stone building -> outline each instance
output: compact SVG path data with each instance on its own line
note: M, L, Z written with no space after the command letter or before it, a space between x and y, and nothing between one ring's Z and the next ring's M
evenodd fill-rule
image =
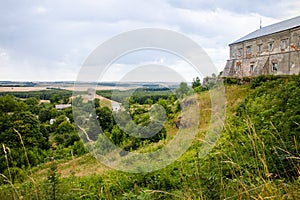
M70 104L56 104L55 107L57 110L61 110L65 108L67 108L73 106Z
M227 62L222 76L227 77L245 77L270 74L279 75L286 75L299 74L300 70L300 16L294 18L271 25L259 29L245 36L230 44L230 58Z

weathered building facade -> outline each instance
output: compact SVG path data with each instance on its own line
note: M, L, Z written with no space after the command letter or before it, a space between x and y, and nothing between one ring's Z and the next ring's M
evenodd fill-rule
M294 18L268 26L259 29L243 37L229 45L230 49L230 58L227 62L223 72L223 77L243 77L272 74L277 75L286 75L299 74L300 70L300 16Z

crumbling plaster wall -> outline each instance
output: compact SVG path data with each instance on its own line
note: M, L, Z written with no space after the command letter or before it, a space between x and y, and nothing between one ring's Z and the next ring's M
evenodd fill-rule
M224 70L224 76L235 76L239 77L250 76L256 76L262 74L263 72L268 74L281 75L298 74L300 71L300 27L280 32L245 41L243 42L230 45L230 63L228 60L226 66ZM273 69L273 63L277 63L277 71ZM282 44L285 39L286 43L286 48L282 48ZM252 48L251 49L251 53L248 52L248 47ZM254 71L249 67L252 65L254 66ZM269 49L271 43L272 45L272 50ZM261 45L261 51L259 51L259 45ZM239 63L241 65L239 71L238 67Z

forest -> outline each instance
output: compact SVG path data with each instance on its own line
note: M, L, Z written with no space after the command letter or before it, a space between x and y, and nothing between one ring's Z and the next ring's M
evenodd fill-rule
M193 80L191 87L182 82L177 89L160 88L153 89L145 88L125 91L117 90L96 91L97 94L123 104L118 114L126 123L120 125L111 108L97 99L86 103L81 97L71 99L72 92L64 90L52 90L28 92L0 93L0 140L1 146L0 161L0 199L300 199L300 75L282 77L276 76L260 76L248 80L230 79L209 79L204 86L198 77ZM70 103L84 107L92 106L95 110L96 119L102 130L92 138L101 152L107 150L103 141L103 136L107 137L117 146L129 152L150 152L161 148L175 137L179 127L177 123L182 113L181 102L195 94L201 109L197 134L188 150L178 159L163 169L147 173L128 173L109 168L98 162L87 149L74 118L76 111L70 107L59 110L55 109L56 103ZM210 91L216 89L218 81L224 81L226 93L226 118L222 133L214 148L203 158L199 154L203 140L210 124L211 108ZM145 127L151 127L158 130L156 135L147 138L135 137L148 131ZM97 127L91 126L87 133L94 133ZM155 116L151 114L150 109L158 109ZM40 101L48 98L49 103ZM158 126L163 120L163 127ZM132 128L136 123L139 128Z

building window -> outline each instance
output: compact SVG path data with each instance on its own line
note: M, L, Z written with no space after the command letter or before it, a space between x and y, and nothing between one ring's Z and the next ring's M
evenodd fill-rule
M273 49L273 43L269 43L268 48L269 51L272 51Z
M281 49L283 50L287 48L287 39L285 39L281 41Z
M278 69L278 64L276 63L272 63L272 71L277 71Z
M247 54L251 54L251 46L248 46L247 49Z
M242 52L243 50L244 49L240 48L238 50L238 56L242 56Z
M250 67L250 72L253 72L254 70L254 64L251 64Z
M259 44L258 47L258 53L261 53L262 51L262 44Z
M237 68L237 71L240 72L241 70L241 62L237 62L236 64Z

